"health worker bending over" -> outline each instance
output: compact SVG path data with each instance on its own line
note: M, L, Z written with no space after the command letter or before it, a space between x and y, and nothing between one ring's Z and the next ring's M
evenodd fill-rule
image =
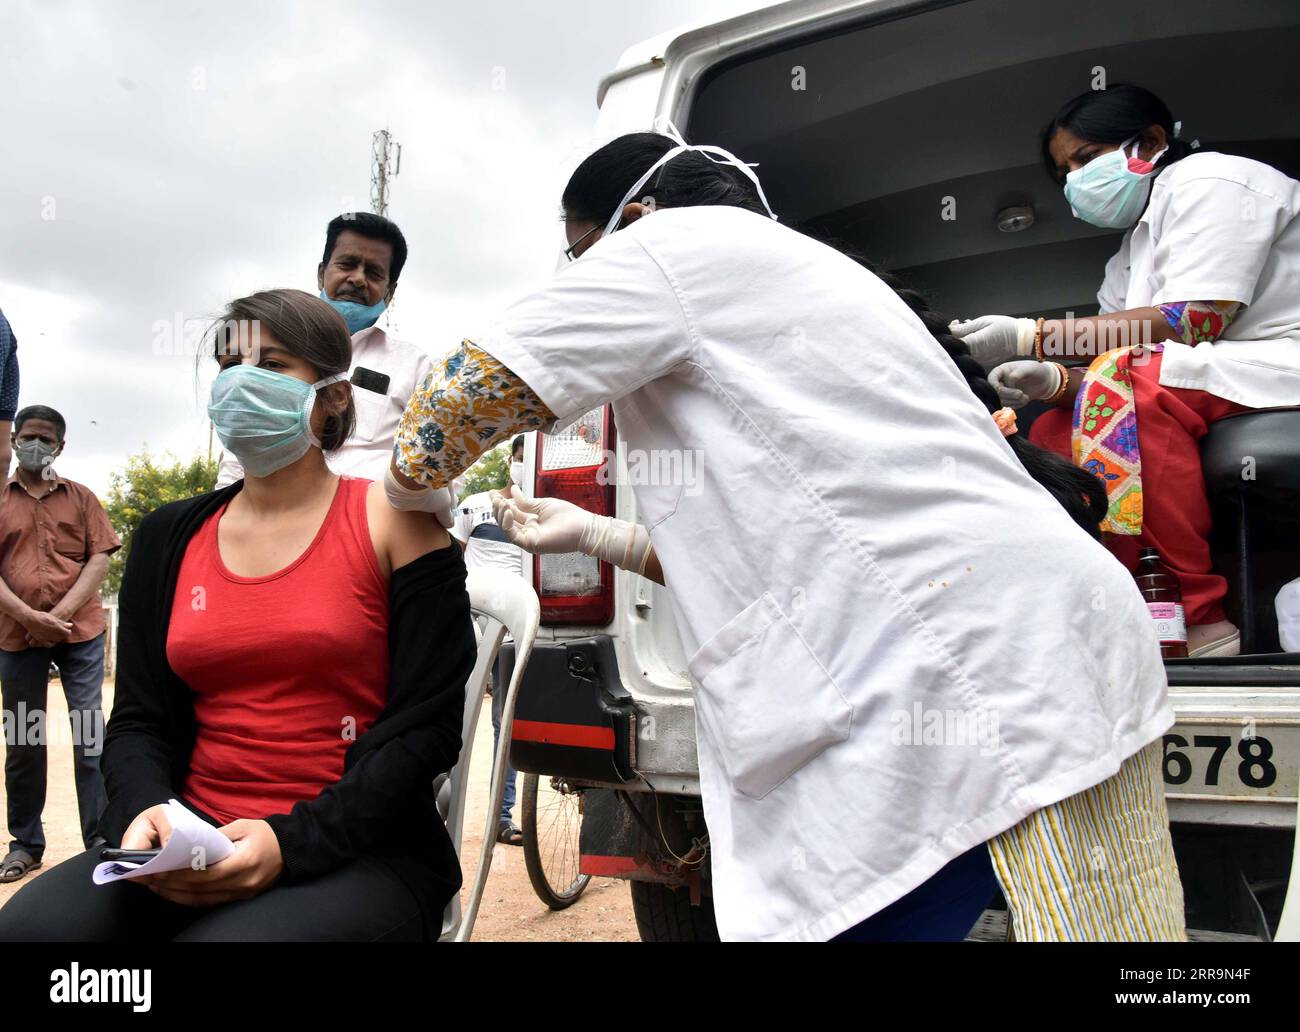
M771 218L754 173L719 148L687 148L660 134L631 134L602 147L575 171L563 198L572 265L509 309L485 339L445 357L411 400L398 433L388 495L397 505L422 505L418 483L440 489L486 448L520 429L557 427L608 401L629 449L703 455L699 491L668 483L635 487L638 509L670 585L695 693L699 764L719 930L724 939L826 939L849 930L955 864L961 886L1028 861L1027 833L1062 871L1056 925L1024 930L1026 938L1182 938L1182 900L1158 776L1158 739L1173 719L1156 640L1143 601L1126 571L1029 476L944 350L896 293L855 261ZM983 732L925 745L909 734L916 709ZM645 531L610 536L598 550L632 570L646 557ZM1092 824L1080 820L1079 794L1122 783L1127 789L1094 800ZM807 519L773 519L771 501L794 492Z
M1098 294L1101 316L1068 320L1033 320L991 315L952 327L986 366L1009 406L1037 398L1058 404L1031 428L1031 440L1069 456L1103 480L1111 502L1104 528L1116 553L1135 566L1140 545L1154 547L1180 580L1191 656L1237 655L1240 636L1222 608L1227 582L1212 570L1208 538L1211 522L1198 445L1212 422L1248 409L1300 404L1300 183L1264 163L1226 154L1198 152L1181 140L1165 103L1139 86L1119 85L1079 96L1065 105L1043 133L1043 157L1078 217L1099 227L1128 230L1107 266ZM1094 359L1085 374L1043 359L1086 356Z

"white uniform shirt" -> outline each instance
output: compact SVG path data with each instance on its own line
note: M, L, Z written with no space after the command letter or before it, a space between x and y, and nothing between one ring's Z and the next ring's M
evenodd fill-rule
M691 484L636 485L636 501L667 576L694 686L698 756L720 931L725 939L825 939L856 924L919 885L952 859L1042 807L1097 784L1172 724L1173 715L1152 621L1128 572L1029 477L948 356L893 291L844 255L761 216L727 206L660 210L596 244L543 288L514 304L480 344L530 385L557 417L550 430L611 399L627 448L700 455ZM951 729L946 744L923 744L937 723ZM785 514L793 494L803 518Z
M1300 217L1300 183L1266 164L1236 156L1205 152L1192 154L1165 169L1155 178L1146 212L1125 235L1116 254L1108 262L1098 298L1103 313L1183 301L1235 300L1244 303L1220 340L1192 345L1166 341L1160 379L1165 386L1199 389L1249 407L1300 405Z
M522 549L508 541L473 535L475 529L485 524L497 527L489 492L479 492L459 502L453 513L454 523L450 532L464 547L464 557L467 570L482 568L500 569L522 576L524 554Z
M353 385L353 394L356 411L356 429L340 449L325 456L328 467L334 472L381 482L392 456L393 441L405 407L416 387L433 368L429 356L410 343L391 338L377 325L362 330L352 336L352 360L349 376L360 366L390 376L389 388L385 395ZM221 488L244 477L242 466L232 454L226 453L220 465L216 487Z

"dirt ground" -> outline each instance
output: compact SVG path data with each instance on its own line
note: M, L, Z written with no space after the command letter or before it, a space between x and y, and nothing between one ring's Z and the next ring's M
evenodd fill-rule
M474 931L475 941L638 941L627 882L611 879L594 878L579 901L565 911L552 912L537 898L529 881L521 848L496 843L490 873ZM0 884L0 906L21 887L81 850L70 745L65 734L49 746L49 775L47 800L43 816L47 845L43 867L17 883ZM466 809L466 832L461 848L464 883L462 903L466 901L476 871L486 807L492 748L490 701L485 699L476 731ZM66 708L58 681L50 684L49 723L67 728ZM104 690L105 711L111 711L112 683L107 683ZM0 784L0 812L4 812L5 794ZM519 806L515 806L515 820L520 822ZM8 833L0 844L7 851ZM523 774L517 778L522 790Z

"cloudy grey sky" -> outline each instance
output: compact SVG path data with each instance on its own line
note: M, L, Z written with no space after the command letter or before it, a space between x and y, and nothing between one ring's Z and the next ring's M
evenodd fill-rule
M371 132L387 125L403 146L401 175L393 182L389 214L401 225L411 247L393 311L398 334L435 354L481 329L503 305L552 272L561 242L557 200L570 171L591 147L597 82L629 45L685 23L714 20L766 5L762 0L570 0L439 3L239 2L6 2L0 39L0 105L5 145L0 167L0 304L18 337L23 404L50 403L68 418L68 446L58 470L104 494L112 471L141 449L184 458L207 449L206 388L176 326L197 326L233 297L266 287L292 286L313 291L325 224L335 213L368 207Z

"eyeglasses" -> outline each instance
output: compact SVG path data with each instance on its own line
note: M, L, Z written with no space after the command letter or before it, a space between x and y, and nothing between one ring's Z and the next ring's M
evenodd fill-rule
M593 234L603 229L603 226L595 226L562 252L565 258L571 262L581 255L574 253L577 248Z

